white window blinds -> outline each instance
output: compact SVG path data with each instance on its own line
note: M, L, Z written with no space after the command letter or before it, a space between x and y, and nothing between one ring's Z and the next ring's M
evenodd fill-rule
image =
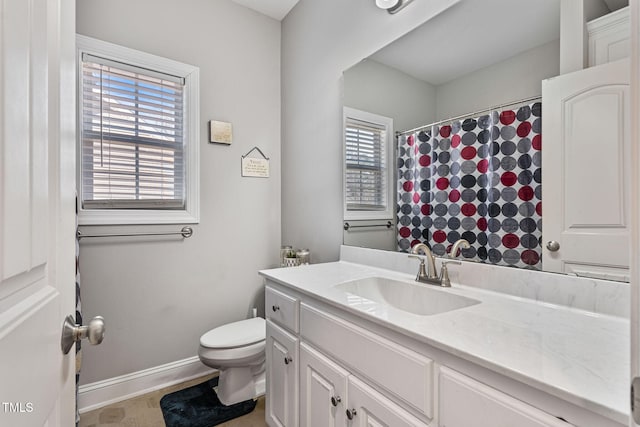
M81 182L82 208L87 209L183 209L185 205L185 184L184 79L90 55L82 54L81 117Z
M387 208L387 199L386 140L387 130L385 125L371 123L349 117L345 118L345 197L347 210L358 210L381 211Z

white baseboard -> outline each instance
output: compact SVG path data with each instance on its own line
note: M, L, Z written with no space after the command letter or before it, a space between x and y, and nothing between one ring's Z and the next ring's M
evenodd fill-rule
M197 356L140 371L81 386L79 388L78 404L79 412L83 413L100 408L107 405L134 397L205 375L216 372L216 370L203 365Z

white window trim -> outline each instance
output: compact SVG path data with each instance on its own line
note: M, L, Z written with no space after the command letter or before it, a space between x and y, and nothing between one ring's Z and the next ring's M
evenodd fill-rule
M343 154L342 158L343 166L343 216L344 220L371 220L392 219L394 214L395 207L394 198L394 161L395 157L393 153L393 119L391 118L360 110L348 107L343 107L343 128L342 126ZM387 183L386 206L385 210L372 211L366 210L348 210L346 198L346 150L345 131L347 118L355 119L385 126L386 132L385 137L386 163L386 179Z
M76 49L77 81L81 82L82 68L82 54L86 53L148 69L158 71L185 78L185 84L187 120L184 130L186 143L185 150L185 164L187 172L185 179L185 193L186 205L184 210L93 209L83 209L79 201L78 206L78 225L173 224L192 224L199 223L200 217L199 186L199 147L200 143L199 114L199 68L197 67L81 35L76 35ZM77 90L77 136L81 137L82 112L80 98L82 92ZM81 177L81 149L78 149L77 183L78 192L82 192ZM80 193L78 200L82 200Z

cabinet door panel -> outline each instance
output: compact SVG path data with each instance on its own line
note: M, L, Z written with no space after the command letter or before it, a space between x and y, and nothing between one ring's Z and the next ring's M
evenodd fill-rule
M301 425L308 427L342 427L346 426L345 406L347 398L347 378L349 373L329 359L306 344L301 342L300 347L300 415Z
M348 382L348 409L352 415L352 419L347 425L352 427L426 427L427 425L375 390L363 382L350 375Z
M267 424L272 427L296 427L298 423L298 392L297 388L298 380L298 339L268 320L267 325L266 358L267 368L266 418Z
M447 368L441 368L440 379L440 427L563 427L570 427L570 424L512 397Z

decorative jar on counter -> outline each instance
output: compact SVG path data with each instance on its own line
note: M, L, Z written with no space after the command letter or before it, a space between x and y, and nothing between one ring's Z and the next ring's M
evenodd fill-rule
M296 256L299 260L299 265L308 265L310 262L310 251L307 249L300 249L296 252Z

